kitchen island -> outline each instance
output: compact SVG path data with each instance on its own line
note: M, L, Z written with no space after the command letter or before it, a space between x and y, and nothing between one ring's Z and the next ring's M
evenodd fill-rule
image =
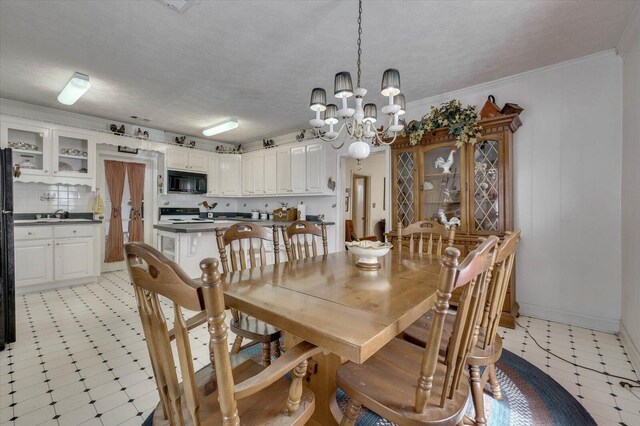
M215 218L213 223L155 224L154 228L157 232L156 248L168 258L176 262L193 278L199 277L201 273L199 266L200 261L204 258L209 257L220 258L215 235L215 228L227 229L235 223L243 222L257 223L271 231L273 225L282 226L289 226L293 221L258 220L241 217L222 218ZM327 226L328 248L330 253L335 251L335 222L324 222ZM279 243L280 261L286 261L286 254L281 231L279 231ZM270 263L274 263L274 249L272 243L268 242L264 245ZM321 223L318 221L309 221L313 223Z

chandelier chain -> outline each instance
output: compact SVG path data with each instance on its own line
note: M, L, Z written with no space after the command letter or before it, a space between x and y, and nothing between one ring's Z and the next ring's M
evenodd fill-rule
M362 23L361 16L362 18L362 0L359 0L358 23L358 36L357 43L358 47L357 58L357 87L361 87L360 83L361 77L361 55L362 51L361 47Z

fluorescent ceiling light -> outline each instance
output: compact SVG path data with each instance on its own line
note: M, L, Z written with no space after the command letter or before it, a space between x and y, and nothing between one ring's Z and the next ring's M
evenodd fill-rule
M60 93L57 98L60 103L67 105L73 105L91 86L88 75L75 72L71 79Z
M232 118L206 129L202 131L205 136L211 136L231 130L235 129L239 126L238 119Z

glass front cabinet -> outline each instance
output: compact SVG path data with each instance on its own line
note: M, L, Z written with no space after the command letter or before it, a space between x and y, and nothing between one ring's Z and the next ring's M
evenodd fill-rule
M16 119L16 121L3 121L0 126L0 145L4 148L11 148L13 153L13 165L20 165L20 176L14 179L15 181L30 182L37 182L51 184L77 184L95 186L95 142L89 132L73 129L68 130L60 127L51 128L44 125L35 125Z
M478 237L490 235L504 236L505 232L513 229L513 167L512 154L514 133L522 125L517 113L484 119L479 122L483 129L482 136L475 145L466 144L457 149L454 136L449 134L447 129L438 129L425 135L418 144L411 146L408 138L398 138L392 146L392 172L393 230L399 222L405 227L411 223L428 219L443 223L459 220L460 224L456 231L455 246L461 250L461 256L465 256L478 244ZM515 282L513 278L505 303L501 324L507 326L514 327L518 308L515 298Z

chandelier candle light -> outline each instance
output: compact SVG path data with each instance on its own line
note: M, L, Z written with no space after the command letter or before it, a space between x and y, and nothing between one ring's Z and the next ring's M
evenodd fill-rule
M359 0L358 22L357 85L354 91L350 73L345 71L340 72L335 75L334 88L334 96L340 100L341 104L340 110L336 104L327 104L325 90L321 88L314 88L311 95L310 109L315 112L315 118L310 120L315 136L327 142L334 142L345 129L348 135L353 141L349 147L350 156L355 158L360 169L360 161L368 156L370 152L370 143L390 145L395 141L398 132L402 131L404 126L399 123L399 116L406 113L406 104L404 95L400 91L400 75L398 70L391 68L384 71L381 86L381 95L388 99L388 104L382 108L382 113L389 117L387 127L379 130L374 126L377 120L377 106L373 103L367 103L363 105L367 90L360 86L361 66L362 0ZM350 108L347 99L355 95L355 108ZM339 117L344 122L337 131L333 127L339 123ZM329 125L329 130L323 135L322 127ZM332 144L333 149L340 149L344 143L336 147ZM390 136L392 140L387 141Z

